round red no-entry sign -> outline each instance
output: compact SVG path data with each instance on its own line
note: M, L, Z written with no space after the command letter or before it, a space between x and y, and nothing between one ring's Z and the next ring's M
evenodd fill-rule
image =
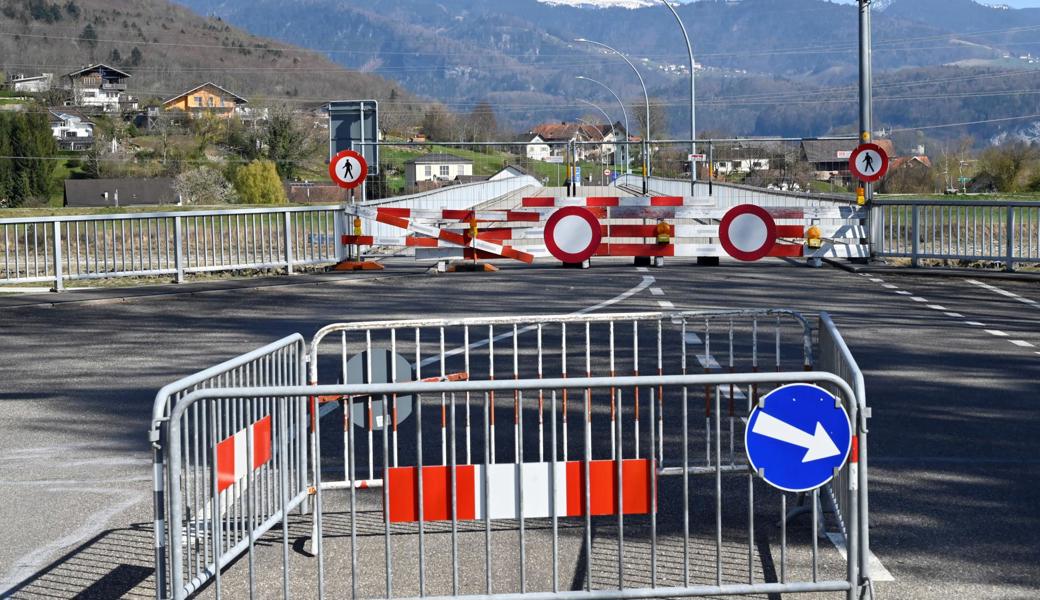
M777 240L776 224L771 215L761 207L753 205L740 205L727 212L720 225L720 240L723 247L731 257L748 262L753 262L769 256Z
M602 230L600 222L592 212L582 207L564 207L552 214L546 223L544 238L550 254L564 263L573 264L582 263L595 255L602 241Z
M339 186L345 189L353 189L358 187L366 180L368 173L368 167L367 162L363 156L357 152L350 150L345 150L334 156L329 165L329 176Z

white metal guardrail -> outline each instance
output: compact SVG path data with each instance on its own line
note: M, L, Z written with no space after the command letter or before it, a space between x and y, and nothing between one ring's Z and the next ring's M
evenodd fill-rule
M395 598L574 600L839 592L852 599L871 589L867 570L866 465L854 455L831 483L806 495L811 527L788 528L790 494L763 486L740 450L746 418L761 394L789 383L814 383L834 391L848 415L862 453L866 449L863 376L828 316L821 316L818 370L804 344L805 319L783 310L704 319L705 314L613 315L594 320L557 317L494 320L356 324L363 340L345 344L336 325L322 332L341 341L336 353L317 354L311 364L353 362L348 351L368 352L356 366L369 373L358 383L301 386L239 381L188 393L157 414L158 479L169 483L168 503L156 502L157 531L169 531L171 584L159 592L180 599L208 585L221 597L221 568L244 556L243 566L224 574L230 588L271 595L272 575L281 575L283 598L303 594ZM342 402L345 420L367 413L368 425L343 431L345 482L382 479L378 493L347 484L349 499L333 512L323 512L323 452L313 451L309 485L315 501L316 586L290 575L289 541L282 527L282 572L256 542L305 500L291 475L303 428L292 416ZM840 571L821 559L818 535L830 527L821 509L830 505L849 554ZM430 370L409 372L372 371L373 351L396 365L395 349ZM254 461L240 469L221 454L231 446ZM639 375L635 354L645 343L651 377ZM492 380L495 341L509 374ZM702 433L688 403L699 404L704 390L705 428ZM366 452L374 458L374 473L357 472ZM415 406L410 420L396 418L405 401ZM567 377L566 358L570 357L583 377ZM468 337L468 328L487 327L489 337ZM640 391L648 418L637 424ZM314 439L322 439L320 418L311 421ZM469 367L465 377L450 377L458 364ZM704 365L704 374L692 375L694 357ZM344 567L326 571L327 555ZM515 421L494 433L495 419ZM790 318L794 322L773 328L775 320ZM727 419L737 435L724 435ZM374 411L380 426L370 435ZM336 533L325 531L325 515ZM275 486L256 484L266 476Z
M961 200L894 200L875 200L871 209L872 221L873 252L880 257L909 258L914 266L919 266L921 259L979 261L1003 263L1006 270L1013 270L1017 264L1040 263L1040 202L1024 202Z
M182 283L186 274L257 269L285 269L290 273L297 267L333 263L341 258L342 215L338 206L313 207L141 213L91 216L0 219L0 285L41 282L53 283L55 291L61 291L67 281L139 276L172 276Z

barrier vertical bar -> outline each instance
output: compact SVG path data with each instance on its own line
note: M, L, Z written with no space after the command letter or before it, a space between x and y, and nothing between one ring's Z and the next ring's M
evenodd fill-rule
M63 280L63 260L61 243L62 243L61 227L62 221L55 221L53 224L53 253L55 277L55 285L53 291L57 293L64 291Z
M920 248L920 232L919 228L920 224L920 213L918 204L911 207L912 216L911 231L912 231L911 250L911 267L919 267L918 259Z
M1006 254L1005 271L1010 272L1014 272L1014 244L1015 236L1014 232L1015 222L1015 208L1010 203L1007 207L1006 226Z
M184 262L182 236L183 236L183 228L182 217L176 216L174 219L174 240L175 258L176 278L175 282L179 284L184 282Z
M294 261L292 216L290 211L283 212L284 242L285 246L284 251L286 266L286 271L288 275L294 274L293 265Z

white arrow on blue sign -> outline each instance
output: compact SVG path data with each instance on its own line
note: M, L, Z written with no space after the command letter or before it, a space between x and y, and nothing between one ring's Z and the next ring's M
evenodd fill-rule
M817 386L805 384L792 384L777 389L765 396L749 418L745 434L745 448L752 467L772 486L785 491L804 492L816 489L828 483L848 459L852 443L852 427L846 411L832 394Z

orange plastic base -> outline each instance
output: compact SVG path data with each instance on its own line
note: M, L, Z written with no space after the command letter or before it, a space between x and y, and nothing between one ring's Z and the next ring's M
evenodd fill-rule
M371 261L343 261L332 268L332 271L339 272L362 271L373 271L384 270L384 266L378 263Z

